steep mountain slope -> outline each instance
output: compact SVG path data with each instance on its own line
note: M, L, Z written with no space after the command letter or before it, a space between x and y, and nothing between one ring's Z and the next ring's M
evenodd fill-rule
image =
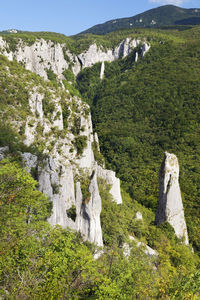
M106 34L110 32L115 31L122 29L137 28L147 27L148 28L150 27L155 28L163 26L182 25L195 25L200 24L200 9L186 9L182 8L172 5L166 5L153 9L149 10L145 12L132 17L116 19L106 22L102 24L96 25L82 32L81 34L91 33L94 34Z
M163 148L177 150L178 146L169 148L170 137L176 136L173 126L177 124L172 116L167 122L160 112L167 110L164 97L170 87L169 78L173 79L174 63L179 71L174 76L180 75L182 70L187 70L185 66L179 70L179 64L185 56L192 72L196 73L198 56L193 39L198 34L197 30L182 33L147 30L118 32L102 37L89 35L72 38L50 33L24 33L4 35L0 40L0 93L0 222L0 294L1 298L44 299L161 299L172 298L178 294L183 300L198 296L200 275L198 271L199 259L196 254L198 239L197 229L189 222L189 237L195 247L195 254L188 243L178 179L178 165L174 163L174 155L169 154L165 169L161 168L167 187L165 215L160 218L161 224L155 226L155 211L158 195L157 174L163 154ZM180 84L189 86L180 93L180 102L189 103L181 97L186 93L191 105L195 105L190 96L196 97L193 87L198 83L198 73L193 80L184 74L177 83L173 83L174 90ZM120 183L114 172L105 169L104 157L99 151L98 135L94 131L88 104L81 99L81 94L91 104L96 128L101 137L101 145L107 160L107 165L115 168L122 179L124 187L129 193L120 190ZM183 185L184 195L188 196L191 183L197 188L193 172L191 178L184 181L188 192ZM187 137L185 150L193 152L193 136L186 130ZM187 160L190 167L191 159L198 161L195 157L184 158L184 154L180 152L181 172L189 171L182 164ZM165 79L166 87L160 94L149 87L162 85L165 73L169 75ZM193 125L198 140L198 129L192 121L188 103L188 121L186 129ZM172 134L168 137L168 143L164 143L160 136L167 132L165 124ZM182 199L194 210L194 200ZM175 199L179 204L175 211L171 204ZM169 113L173 114L176 93ZM185 44L185 38L188 34L191 42ZM178 223L174 212L180 214ZM156 118L164 123L158 126ZM186 216L189 221L191 216L189 211ZM163 210L161 203L158 210ZM145 95L147 87L148 99Z
M199 27L181 32L176 31L154 40L151 44L151 48L144 58L136 63L134 52L124 60L120 60L111 64L106 64L104 79L100 80L98 76L98 66L83 70L78 77L80 91L85 98L92 107L93 122L100 139L101 150L106 158L107 165L115 170L122 181L127 191L140 203L155 210L157 205L158 190L157 185L157 176L161 158L164 151L174 152L178 157L181 165L181 186L187 222L189 229L189 237L196 249L200 250L198 227L199 229L199 179L199 171L200 155L198 146L200 142L199 123L199 103L200 87L199 72L200 68L199 61L200 54L199 50L200 42L198 37ZM146 29L146 38L149 33Z
M98 178L104 179L105 183L110 186L110 194L113 200L118 204L122 203L120 188L120 181L115 177L115 173L104 169L104 160L99 152L98 137L93 131L90 112L88 105L82 102L76 89L73 85L75 81L74 75L85 67L93 65L97 62L112 61L128 55L134 48L139 47L143 56L147 50L148 44L139 40L125 39L112 50L99 47L95 44L89 45L89 49L77 55L69 51L65 44L56 43L52 40L38 39L31 36L24 40L18 37L9 37L0 38L1 53L8 57L12 64L2 56L1 61L2 72L1 77L1 92L2 96L1 107L1 146L6 146L1 149L3 158L9 152L18 151L22 148L20 155L24 166L37 178L40 191L47 195L53 206L53 212L49 219L51 225L60 225L64 228L68 227L81 233L84 239L88 240L98 246L103 246L100 216L102 204L97 181ZM28 71L23 72L23 68L18 65L15 60L28 69L43 77L46 81ZM18 136L16 148L12 146L14 136ZM18 75L19 82L15 82ZM27 151L22 150L27 147Z

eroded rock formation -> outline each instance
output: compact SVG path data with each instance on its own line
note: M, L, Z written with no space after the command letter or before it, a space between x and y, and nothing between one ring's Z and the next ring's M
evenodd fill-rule
M110 193L118 204L122 203L120 188L120 181L116 177L114 172L99 166L95 160L92 146L95 139L95 141L99 152L98 135L93 133L92 123L88 105L84 103L77 97L69 98L65 99L69 112L68 121L68 129L64 129L62 105L64 100L57 97L53 97L49 100L54 108L54 111L46 117L43 106L43 101L44 95L35 89L30 94L28 101L31 113L25 122L25 137L24 142L28 147L36 142L38 145L45 144L44 151L45 156L40 158L30 153L21 153L23 163L28 172L33 174L38 181L39 185L39 190L48 196L53 208L52 214L49 219L49 223L53 226L59 224L64 228L68 227L74 230L80 231L84 239L89 241L99 246L103 246L100 217L101 209L101 198L99 194L97 178L101 176L111 187ZM79 154L76 144L76 140L83 137L85 141L85 146ZM87 189L90 195L89 199L84 199L82 192L83 184L89 180ZM75 215L72 217L71 211L75 209Z
M114 48L112 49L105 49L101 46L97 46L96 43L90 45L88 49L77 55L71 52L67 49L65 44L54 43L53 41L41 39L36 40L32 45L28 45L20 39L14 52L9 49L9 44L0 36L0 53L8 57L9 61L15 59L26 67L25 68L39 75L45 79L49 78L46 70L50 70L57 75L60 80L64 79L63 71L69 69L69 65L72 65L72 70L75 76L85 67L90 67L99 62L111 62L122 57L123 58L130 54L133 50L135 48L141 44L141 54L142 58L150 48L150 45L137 39L127 38ZM138 53L137 55L136 62L138 58Z
M179 183L179 166L177 157L173 154L166 152L163 160L159 174L159 199L158 208L156 214L155 223L158 225L166 221L173 227L176 234L178 238L183 239L186 245L189 244L186 224L184 216L184 212Z
M83 199L83 195L82 195L80 182L77 183L76 188L76 213L77 211L76 221L77 231L80 231L84 239L89 241L99 246L103 246L102 234L100 218L101 208L102 210L101 199L99 193L97 181L97 176L95 172L92 175L91 181L89 187L89 191L90 195L88 199Z
M33 145L42 149L42 157L29 153L21 153L22 160L28 172L32 174L38 181L40 190L47 195L52 203L53 211L49 221L51 225L58 225L80 231L84 238L99 246L103 246L100 220L101 206L101 199L99 194L97 178L102 177L107 184L111 186L110 192L117 205L122 203L120 188L120 182L113 171L105 169L103 162L100 167L95 160L93 150L94 141L99 152L98 134L94 134L89 106L76 96L72 97L69 93L61 87L62 91L58 92L52 89L46 90L41 86L33 86L28 89L28 101L30 112L21 123L13 122L17 131L24 127L24 144L28 146ZM103 78L106 61L111 62L119 58L123 58L130 54L139 45L142 57L149 49L146 43L128 37L112 49L107 49L94 43L82 53L78 54L72 53L67 49L66 45L40 39L29 45L20 39L14 50L9 48L9 44L0 36L0 53L7 56L9 60L15 59L27 69L34 72L44 78L48 79L48 70L57 75L60 80L64 79L63 72L71 66L75 76L85 67L90 67L98 62L102 62L101 78ZM88 189L90 196L89 201L85 201L82 192L82 184L90 178ZM4 148L0 153L0 159L4 159Z

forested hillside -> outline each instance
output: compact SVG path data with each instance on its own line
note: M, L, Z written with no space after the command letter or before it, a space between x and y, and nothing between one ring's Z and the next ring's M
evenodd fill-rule
M138 28L158 28L164 26L170 26L172 27L176 25L196 25L200 24L200 9L196 8L186 9L172 5L164 5L159 7L152 9L131 17L116 19L111 20L101 24L96 25L84 31L83 33L89 33L102 35L111 32L123 29Z
M151 32L145 31L146 38L150 37L152 47L146 57L135 64L133 53L126 58L110 64L106 63L104 80L99 79L100 66L96 65L92 68L83 70L78 79L79 90L92 107L93 121L100 138L101 149L106 159L108 166L114 168L122 181L124 187L134 199L155 211L157 205L158 189L158 172L164 150L177 154L179 159L181 171L180 177L187 222L191 241L196 250L200 251L199 236L200 195L199 186L200 175L199 171L200 157L199 147L200 139L199 131L200 115L200 81L199 77L200 63L200 42L198 38L199 28L171 32L166 35L153 37Z
M101 64L97 63L92 67L83 69L75 79L72 69L73 62L65 55L66 60L69 64L61 80L52 70L50 65L47 71L47 80L25 69L23 62L9 61L4 55L0 56L0 207L0 298L5 299L165 299L198 299L200 291L199 255L200 251L199 214L200 149L200 103L200 41L199 37L200 27L168 30L140 29L119 31L104 36L84 35L69 38L62 35L51 33L24 33L3 35L3 41L7 41L6 55L14 53L19 44L23 42L29 46L38 41L38 49L44 41L50 41L55 44L48 44L51 49L59 44L64 45L61 53L66 55L66 49L77 55L87 50L92 43L100 44L102 49L112 49L127 38L138 39L139 43L128 56L116 60L111 63L105 61L105 71L102 81L100 77ZM92 169L90 174L81 169L79 160L87 146L86 140L93 135L91 124L86 122L90 113L86 101L91 107L93 126L99 137L101 154L96 139L91 144L96 162L103 167L105 159L106 167L116 171L121 180L122 204L118 205L110 194L111 186L104 178L97 177L97 186L101 199L102 209L100 218L102 231L103 247L99 247L83 238L79 232L58 226L52 226L48 223L54 203L37 188L41 186L39 180L42 172L46 170L46 160L50 166L44 181L52 180L52 193L59 204L63 185L55 184L55 177L62 178L66 163L74 168L74 182L80 181L82 196L80 205L88 219L88 208L92 201L89 186L97 169ZM167 222L155 227L155 213L158 203L158 174L165 150L175 153L179 159L180 169L180 183L190 244L186 246L183 241L177 238L172 227ZM33 159L37 155L39 165L24 166L23 153L29 153ZM63 212L68 219L75 220L77 211L74 204ZM74 186L67 189L63 199L67 203L69 190L77 197L78 189ZM30 145L25 143L27 126L30 132L35 132ZM149 43L150 49L143 57L141 45L144 41ZM54 165L51 161L59 157L59 163L53 174ZM45 63L40 56L40 64ZM68 172L64 182L70 177Z

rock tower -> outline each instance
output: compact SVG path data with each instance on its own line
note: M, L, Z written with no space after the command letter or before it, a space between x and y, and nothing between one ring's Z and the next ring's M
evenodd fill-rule
M186 245L189 244L186 224L184 216L183 204L182 201L180 188L179 183L179 167L178 160L176 155L165 152L164 160L163 160L159 174L159 201L158 208L156 214L155 223L158 225L166 221L174 228L176 236L181 239L183 238Z

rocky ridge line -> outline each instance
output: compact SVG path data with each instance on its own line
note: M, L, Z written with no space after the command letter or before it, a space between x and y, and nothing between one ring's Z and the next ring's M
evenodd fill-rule
M72 66L72 71L76 77L83 68L90 67L99 62L111 62L120 58L123 58L130 54L137 46L141 45L141 55L142 57L151 49L149 44L140 40L136 39L127 38L114 48L105 50L102 46L97 46L96 43L90 45L88 49L78 55L73 54L67 49L65 44L54 43L54 42L41 39L36 40L35 43L30 46L28 45L20 39L14 52L9 49L9 44L0 36L0 53L6 56L10 60L16 59L20 63L27 69L39 75L45 79L48 79L47 70L51 69L61 80L64 79L63 72ZM138 58L138 52L136 52L135 62Z

